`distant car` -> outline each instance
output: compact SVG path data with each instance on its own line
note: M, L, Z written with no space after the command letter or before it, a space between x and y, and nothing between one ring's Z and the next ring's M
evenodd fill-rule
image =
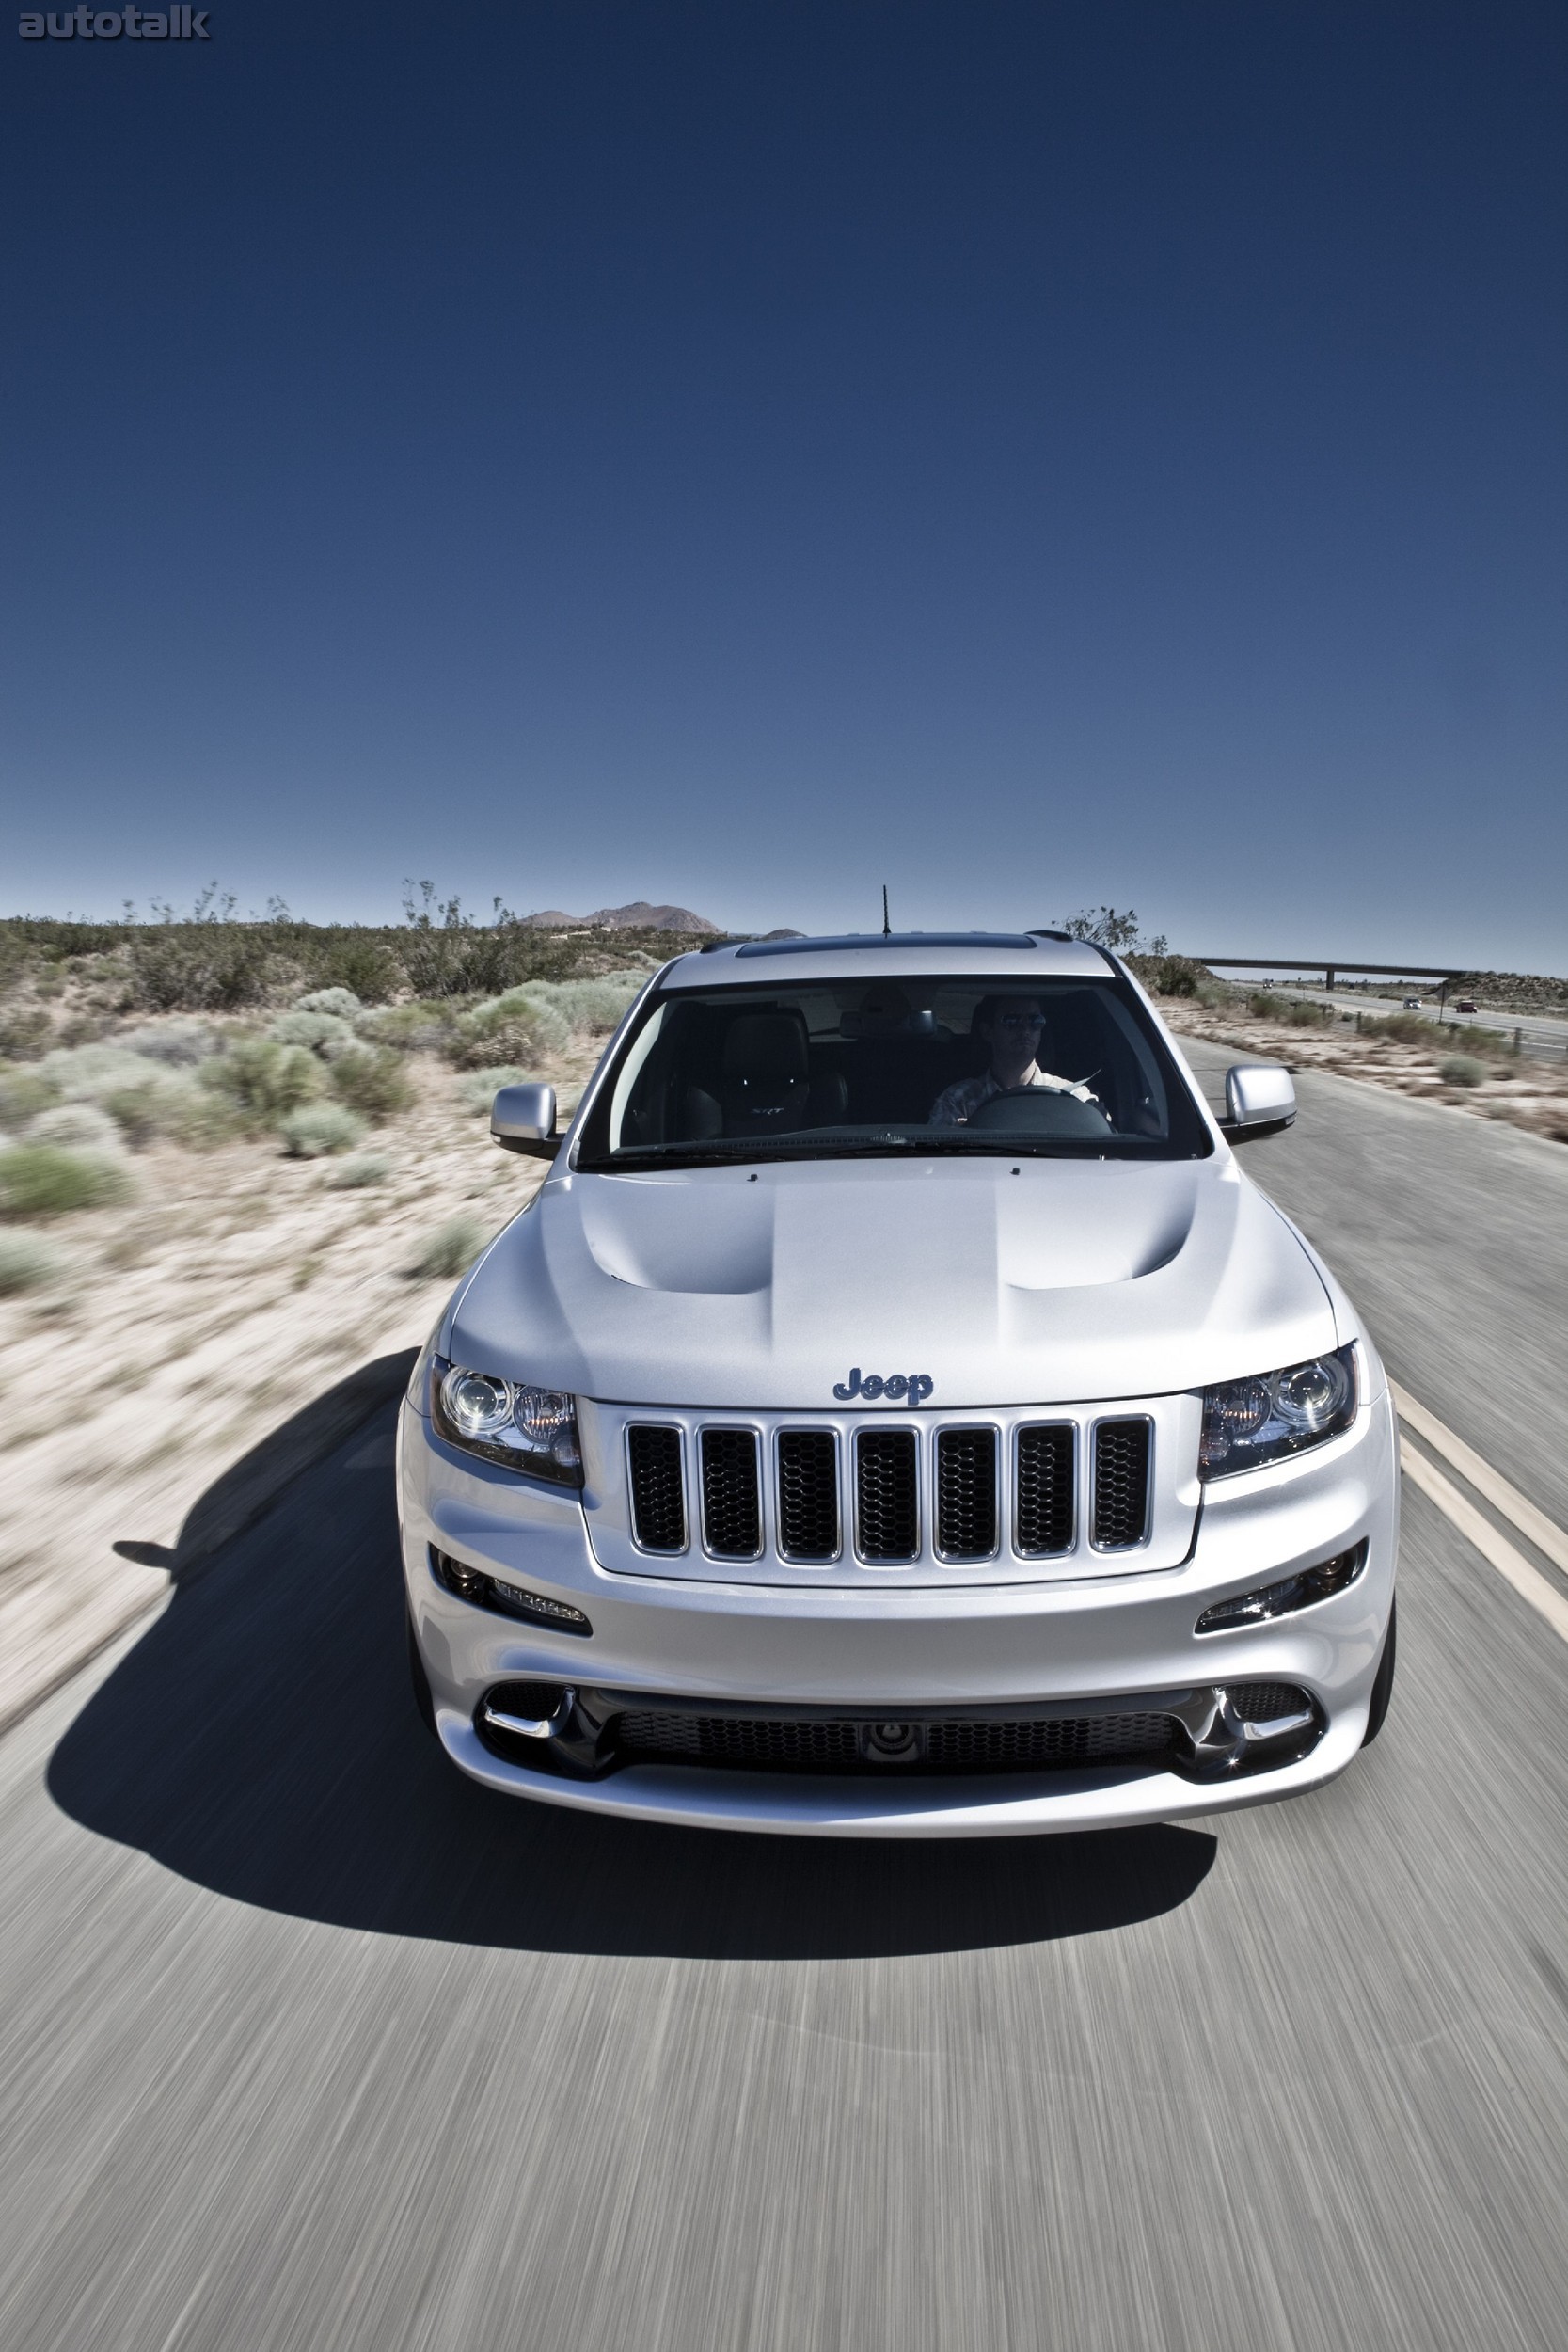
M1466 997L1456 1000L1455 1010L1460 1013L1466 1014L1475 1014L1479 1009L1477 1002L1471 998Z
M1423 1006L1423 999L1419 996L1407 996L1403 1001L1402 1009L1406 1010L1420 1010Z

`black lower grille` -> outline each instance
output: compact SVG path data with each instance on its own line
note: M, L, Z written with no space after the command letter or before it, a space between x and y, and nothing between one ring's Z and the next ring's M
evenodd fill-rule
M840 1549L837 1443L832 1431L794 1429L780 1432L777 1452L779 1551L784 1558L806 1565L832 1562Z
M1252 1682L1227 1686L1231 1703L1244 1721L1261 1723L1298 1713L1308 1708L1310 1701L1299 1687L1280 1683Z
M1100 1422L1094 1434L1094 1464L1093 1542L1100 1549L1128 1548L1144 1540L1148 1522L1150 1424L1146 1418Z
M990 1558L998 1547L997 1438L993 1427L942 1429L937 1438L936 1541L941 1555L952 1560Z
M911 1771L939 1775L1047 1770L1089 1762L1148 1760L1165 1756L1175 1742L1171 1718L1155 1712L1030 1720L950 1719L895 1724L859 1719L803 1719L700 1715L673 1710L626 1711L612 1724L616 1750L625 1762L657 1759L715 1768L795 1773L880 1774Z
M1070 1423L1025 1426L1018 1431L1014 1510L1014 1548L1022 1556L1040 1556L1069 1551L1073 1542L1075 1516L1074 1475L1075 1430Z
M861 1431L856 1441L857 1546L863 1560L887 1564L910 1562L919 1554L919 1530L915 1436L908 1430Z
M669 1426L635 1425L627 1430L627 1442L634 1536L641 1547L651 1551L676 1552L684 1550L687 1541L681 1463L681 1438L678 1430Z
M701 1439L704 1536L705 1549L717 1557L750 1560L761 1554L762 1541L757 1439L750 1429L704 1429Z

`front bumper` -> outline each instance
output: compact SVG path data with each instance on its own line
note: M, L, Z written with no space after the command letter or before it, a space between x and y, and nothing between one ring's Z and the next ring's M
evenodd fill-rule
M845 1836L1006 1835L1181 1819L1299 1792L1335 1776L1360 1746L1392 1594L1397 1541L1397 1452L1392 1410L1386 1391L1363 1408L1351 1431L1310 1454L1211 1486L1189 1557L1176 1568L1028 1584L986 1584L974 1571L946 1586L879 1590L768 1586L610 1573L595 1562L578 1497L516 1479L445 1448L412 1406L404 1406L398 1450L404 1555L410 1615L432 1690L437 1733L452 1762L484 1785L550 1803L669 1823ZM895 1717L1177 1706L1234 1684L1284 1683L1304 1693L1317 1719L1312 1737L1215 1773L1122 1760L942 1778L916 1766L848 1776L612 1759L601 1776L518 1761L527 1747L484 1733L481 1709L497 1686L531 1682L597 1694L596 1705L672 1693L675 1705ZM1204 1608L1365 1542L1367 1566L1345 1591L1297 1614L1234 1632L1198 1637L1194 1629ZM432 1571L431 1548L584 1613L591 1638L500 1615L450 1593Z

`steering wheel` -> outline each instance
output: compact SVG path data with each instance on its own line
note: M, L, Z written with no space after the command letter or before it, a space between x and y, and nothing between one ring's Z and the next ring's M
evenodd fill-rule
M971 1115L967 1124L973 1129L998 1130L1065 1139L1104 1139L1114 1132L1107 1117L1099 1104L1053 1089L1028 1086L1008 1089L990 1099Z

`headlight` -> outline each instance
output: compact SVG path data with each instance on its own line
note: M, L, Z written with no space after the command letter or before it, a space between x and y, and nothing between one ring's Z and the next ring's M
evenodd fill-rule
M1354 1419L1358 1398L1356 1350L1354 1342L1333 1354L1275 1372L1205 1391L1199 1465L1201 1477L1209 1481L1294 1454L1340 1434Z
M452 1365L436 1356L432 1366L432 1415L436 1433L451 1444L529 1475L578 1488L583 1482L573 1396Z

